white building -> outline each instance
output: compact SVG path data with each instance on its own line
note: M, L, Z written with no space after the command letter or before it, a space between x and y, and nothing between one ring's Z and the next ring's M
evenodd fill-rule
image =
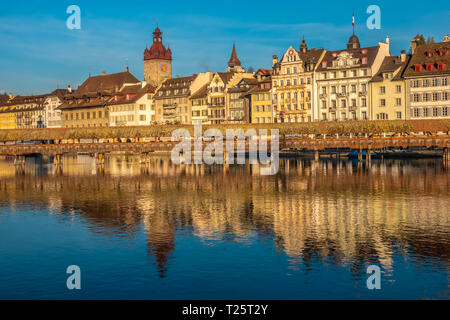
M153 99L155 88L144 81L137 84L124 84L117 94L116 92L107 104L107 106L109 113L109 126L134 126L149 125L155 122L155 107Z
M62 103L62 98L65 94L73 92L71 86L68 86L68 89L58 89L49 94L46 99L44 103L45 113L45 118L44 124L46 128L60 128L63 126L62 117L62 110L57 109Z
M376 46L361 48L359 40L354 33L350 38L346 49L342 50L328 51L323 58L317 69L318 111L317 109L318 120L323 121L370 120L370 102L369 82L372 78L379 70L386 56L390 56L389 45L389 38L387 38L385 43L381 42Z

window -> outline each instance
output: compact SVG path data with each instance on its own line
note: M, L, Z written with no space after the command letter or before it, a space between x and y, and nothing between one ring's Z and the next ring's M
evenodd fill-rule
M424 108L423 111L423 117L428 117L429 116L429 112L428 108Z
M401 98L396 98L396 106L401 106Z
M443 92L442 95L442 100L447 101L448 100L449 92Z
M437 117L439 113L438 110L438 108L437 107L433 107L433 117Z
M351 92L354 93L356 92L356 85L351 85Z
M346 100L341 100L341 106L342 108L346 108Z
M401 93L401 85L397 85L396 88L396 93Z
M362 107L367 107L367 100L368 99L364 98L362 100Z
M448 116L448 107L443 107L442 110L442 116Z
M397 119L402 119L402 112L396 112L396 115Z
M448 84L448 79L446 78L442 78L442 82L441 80L442 84L442 86L447 86Z
M336 86L332 86L331 88L331 92L334 94L336 94Z
M362 118L363 120L367 120L367 112L363 111L362 114Z
M385 94L386 92L386 87L385 86L381 86L380 89L380 94Z
M362 84L361 86L363 94L364 93L368 92L367 91L367 85L366 84Z
M356 107L357 101L356 103L356 99L352 99L352 106L355 107Z
M432 86L439 86L439 80L435 78L433 79L432 80Z
M438 101L439 99L439 94L436 92L435 91L432 95L432 100L434 101Z
M386 105L386 100L384 99L380 99L380 105L381 107L385 107Z
M420 95L416 93L417 94L413 94L413 101L415 102L419 102L420 100Z
M428 79L424 79L426 80L423 80L423 87L429 87L429 83L430 84Z

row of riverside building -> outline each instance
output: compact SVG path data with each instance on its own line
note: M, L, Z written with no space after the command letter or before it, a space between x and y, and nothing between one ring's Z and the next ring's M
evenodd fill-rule
M450 118L450 37L446 35L441 43L425 43L422 36L417 35L411 42L410 53L403 50L399 56L390 56L389 38L375 46L361 47L358 37L353 33L344 49L330 51L323 49L308 48L304 38L297 47L290 46L280 58L273 56L271 69L260 69L255 72L246 72L237 55L234 44L226 72L206 72L184 77L172 77L172 50L163 46L162 33L158 26L153 33L153 45L144 51L144 80L140 81L128 71L128 66L125 72L91 76L75 90L70 86L66 89L58 89L49 94L29 96L0 95L0 129L55 128L84 128L118 126L135 126L159 124L290 123L321 121L436 119Z

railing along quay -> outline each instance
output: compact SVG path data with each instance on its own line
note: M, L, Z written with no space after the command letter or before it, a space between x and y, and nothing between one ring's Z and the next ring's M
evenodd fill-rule
M373 151L388 148L405 148L412 147L439 148L446 149L450 147L450 136L446 135L438 136L438 135L433 136L382 137L356 137L350 138L346 137L338 138L292 138L280 139L279 144L279 150L299 150L322 151L328 149L373 150ZM105 142L83 143L38 144L6 144L0 145L0 154L13 156L18 155L40 154L53 156L71 153L92 153L90 154L122 152L145 153L160 151L170 152L179 142L167 141L151 141L147 142ZM202 141L203 148L213 142L211 141ZM270 151L271 142L269 138L266 145ZM245 147L249 151L249 141L245 140ZM226 150L227 141L223 140L223 150ZM235 151L238 147L238 141L235 140ZM192 150L194 150L194 141L192 140ZM258 149L262 146L259 144Z

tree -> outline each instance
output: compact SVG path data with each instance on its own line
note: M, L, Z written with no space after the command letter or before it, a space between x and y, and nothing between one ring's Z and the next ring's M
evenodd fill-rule
M248 73L254 73L255 71L253 67L251 65L248 69Z

